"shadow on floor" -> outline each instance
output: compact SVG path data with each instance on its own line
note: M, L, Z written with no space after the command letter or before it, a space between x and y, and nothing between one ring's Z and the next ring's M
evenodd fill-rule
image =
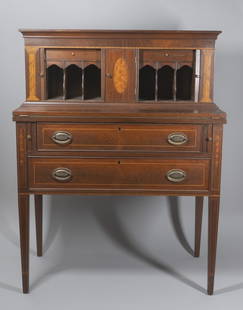
M0 289L4 289L5 290L14 292L21 293L21 289L16 287L9 284L8 284L1 282L0 283Z
M214 295L219 295L227 293L230 293L235 291L242 290L243 288L243 282L241 283L235 284L231 286L220 289L219 290L215 290Z
M186 238L182 225L181 217L180 215L179 198L175 196L169 196L168 199L169 207L169 211L170 217L174 231L176 235L178 240L182 246L190 255L194 256L194 252ZM193 222L192 225L194 224Z

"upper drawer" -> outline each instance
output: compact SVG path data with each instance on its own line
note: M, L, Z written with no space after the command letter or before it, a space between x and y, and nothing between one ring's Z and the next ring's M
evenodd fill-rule
M178 62L193 62L193 50L142 50L140 53L140 63L145 63L158 62L166 62L164 63L177 61Z
M133 150L142 151L197 152L202 151L203 143L203 127L200 125L151 125L105 124L94 125L94 124L44 123L37 124L37 149L40 151L71 151L80 150L78 151L91 150L99 151L106 150L117 150L122 151Z
M100 50L92 49L47 49L46 52L46 56L47 60L53 59L58 60L73 60L92 61L100 61Z

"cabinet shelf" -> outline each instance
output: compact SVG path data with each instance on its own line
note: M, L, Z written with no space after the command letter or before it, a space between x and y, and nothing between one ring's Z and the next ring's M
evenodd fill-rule
M191 66L185 65L177 69L177 64L172 66L168 65L164 65L156 64L157 69L149 65L146 65L139 69L139 100L144 101L187 101L193 99L193 70Z
M101 97L101 67L100 50L92 49L87 50L85 49L62 49L58 50L54 49L46 49L46 62L47 66L46 73L46 100L58 100L67 101L71 100L78 101L93 100Z
M194 94L193 94L196 75L195 73L196 65L196 50L141 50L139 53L139 92L138 101L189 101L196 99ZM199 63L199 59L197 59L197 64Z
M71 64L63 69L58 66L54 64L47 68L47 92L48 100L58 99L63 100L93 100L101 97L101 70L98 66L94 64L90 64L84 68L80 67L75 64Z

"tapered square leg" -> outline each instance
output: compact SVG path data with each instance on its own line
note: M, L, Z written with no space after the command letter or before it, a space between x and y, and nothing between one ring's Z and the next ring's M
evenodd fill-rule
M23 293L28 293L29 291L29 195L23 195L19 194L18 197L19 220L20 234L20 243L21 255L22 275L22 281Z
M34 196L35 204L35 212L36 230L36 236L37 252L37 256L42 256L43 254L43 214L43 202L42 195L36 195Z
M195 233L194 252L194 257L199 257L200 253L201 237L202 222L203 210L203 205L204 197L196 197L195 200Z
M209 295L212 295L214 290L214 278L215 274L216 256L217 243L218 227L219 213L220 197L209 197L208 214L208 288L207 290Z

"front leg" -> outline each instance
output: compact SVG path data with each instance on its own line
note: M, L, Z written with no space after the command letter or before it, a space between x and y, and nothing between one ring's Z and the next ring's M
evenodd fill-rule
M208 214L208 290L207 290L209 295L212 295L214 290L214 278L215 274L216 256L217 243L218 227L219 213L220 197L209 197Z
M39 257L43 255L43 233L42 229L43 223L43 205L42 200L43 202L42 195L34 195L35 203L35 212L36 230L36 236L37 252L37 256L39 256Z
M18 197L19 220L20 236L21 261L22 269L22 281L23 293L28 293L29 291L29 195L25 194L19 194Z
M203 208L203 204L204 198L203 196L201 197L196 197L195 200L195 233L194 252L194 257L199 257L200 253L201 237L202 224Z

